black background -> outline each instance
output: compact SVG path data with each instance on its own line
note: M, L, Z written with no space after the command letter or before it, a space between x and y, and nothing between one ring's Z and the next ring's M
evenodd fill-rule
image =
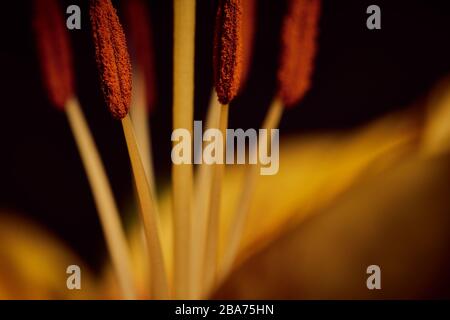
M319 53L317 57L312 89L300 104L285 114L280 127L282 135L327 130L342 130L361 125L383 114L406 107L423 98L436 82L450 72L450 12L446 1L375 1L323 0L323 13L320 25ZM1 104L0 207L31 216L67 242L93 267L98 266L106 252L100 227L90 191L65 115L50 106L42 86L31 25L31 1L1 1L0 20L0 82ZM75 58L77 92L101 153L119 205L123 209L133 193L127 153L120 124L109 115L100 92L88 17L88 1L61 1L63 5L78 4L82 9L82 30L70 32ZM260 0L253 61L249 80L241 96L236 99L230 110L230 127L258 127L275 92L281 19L285 8L285 1ZM155 161L158 181L162 186L168 181L170 170L172 82L172 3L166 0L149 1L155 44L158 96L156 111L152 115ZM195 103L195 120L203 119L212 85L212 30L216 1L197 0L197 9ZM374 31L366 29L366 7L371 4L380 5L382 12L382 29ZM112 2L120 9L118 0Z

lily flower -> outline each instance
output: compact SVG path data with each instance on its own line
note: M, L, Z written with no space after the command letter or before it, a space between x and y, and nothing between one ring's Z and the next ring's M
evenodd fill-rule
M290 137L282 141L280 151L280 169L277 175L260 177L236 262L227 274L221 274L219 284L206 294L204 298L249 299L270 299L413 298L443 298L449 296L448 278L445 273L449 266L450 238L450 201L448 194L450 183L450 87L448 81L444 81L423 104L402 112L385 116L368 125L349 132L339 133L333 132ZM111 266L107 262L100 275L93 274L71 250L43 228L11 212L0 211L0 299L120 299L119 287ZM126 232L131 246L132 266L139 299L148 297L148 284L151 279L144 254L141 228L137 223ZM223 246L232 215L243 168L228 167L223 186L223 198L221 210L219 257L223 252ZM164 257L169 270L173 270L170 190L166 190L158 200L161 213L161 231ZM80 290L67 290L67 265L79 265L82 271L82 285ZM366 287L367 269L372 264L381 268L381 290L370 290Z

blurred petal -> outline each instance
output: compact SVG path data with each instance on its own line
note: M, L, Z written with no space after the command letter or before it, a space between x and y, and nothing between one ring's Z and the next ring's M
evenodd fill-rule
M82 299L96 297L89 271L71 251L56 239L29 221L20 218L15 215L2 212L0 216L0 299ZM81 290L68 290L66 283L69 275L65 272L70 265L78 265L81 269Z
M289 226L299 222L318 210L326 207L343 192L349 188L362 174L366 174L370 166L372 175L416 149L419 130L415 114L408 113L389 116L354 132L314 135L293 138L283 141L280 153L280 168L278 174L271 176L260 176L256 193L249 217L241 248L240 262L279 235ZM227 243L225 238L235 206L235 202L240 192L239 186L243 176L231 166L227 171L222 203L222 245Z
M427 111L427 116L423 139L423 148L425 152L433 154L439 153L446 150L450 150L450 77L441 83L433 92L429 100Z
M450 279L448 272L450 265L450 197L450 155L445 155L427 160L417 156L395 165L378 175L362 179L329 208L293 228L247 261L230 276L216 294L215 298L249 299L288 298L328 299L355 298L450 298ZM381 290L368 290L366 286L366 268L373 264L381 266Z

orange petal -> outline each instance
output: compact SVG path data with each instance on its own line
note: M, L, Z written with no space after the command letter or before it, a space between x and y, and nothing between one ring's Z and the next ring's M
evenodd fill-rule
M450 155L425 160L420 155L393 166L379 175L366 177L348 191L329 208L297 225L247 261L232 274L215 294L213 298L240 299L330 299L355 298L359 299L376 298L442 298L450 296L449 278L446 273L450 265L450 200L447 193L450 188ZM381 290L368 290L366 286L367 275L366 268L374 264L381 267Z
M0 212L0 299L82 299L95 297L95 293L89 270L73 253L59 241L43 230L29 221L19 217L15 214ZM66 283L67 279L70 275L66 274L67 267L71 265L78 265L81 269L81 290L68 290Z

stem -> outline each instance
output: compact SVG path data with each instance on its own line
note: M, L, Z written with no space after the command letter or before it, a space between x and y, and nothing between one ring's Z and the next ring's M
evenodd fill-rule
M218 259L218 247L219 233L220 213L221 197L222 183L225 166L223 162L214 164L212 181L210 194L209 211L209 217L207 235L206 251L205 255L204 278L205 279L204 288L205 292L208 292L215 284L217 275ZM222 153L223 154L226 147L226 132L228 121L228 105L223 105L221 108L219 122L219 129L222 133L224 143ZM218 149L217 152L221 152Z
M112 260L114 269L125 299L132 299L136 298L131 269L129 249L126 240L125 233L121 224L120 217L107 176L98 151L96 147L84 116L76 98L71 98L67 103L65 108L67 117L77 145L94 198L95 203L99 216L108 249Z
M174 72L173 95L173 129L183 128L188 130L192 138L194 91L194 70L195 38L195 18L196 0L175 0L174 5ZM193 174L192 164L185 164L177 165L173 164L172 169L174 224L174 278L175 298L185 298L189 296L190 290L189 278L190 256L190 229L192 204Z
M140 153L146 174L148 180L152 190L156 191L156 185L154 175L153 157L152 153L150 124L145 90L145 79L137 66L134 72L132 105L130 109L130 115L135 130L137 142L139 147Z
M202 295L202 274L206 243L208 218L211 190L212 179L214 170L213 166L202 162L199 166L197 170L194 188L194 216L191 225L192 229L191 250L192 255L191 264L191 272L192 294L194 299L200 299ZM219 127L219 118L221 110L221 106L218 101L216 93L212 90L210 101L207 114L206 129Z
M156 200L153 196L154 194L147 180L144 167L141 160L131 120L128 114L122 121L123 130L125 136L129 154L140 207L141 218L144 228L150 262L152 293L156 299L168 299L169 293L167 279L160 239L157 218L158 214L157 209Z

